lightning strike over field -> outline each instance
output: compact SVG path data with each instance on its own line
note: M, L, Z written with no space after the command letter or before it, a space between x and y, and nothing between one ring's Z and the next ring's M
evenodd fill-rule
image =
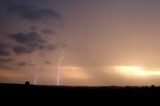
M34 80L34 84L37 85L37 82L39 75L36 71L35 74L36 75Z
M60 63L61 65L61 61L65 56L65 54L63 50L61 48L60 51L61 51L63 55L59 58L58 63L58 68L57 81L57 86L61 85L60 84L60 78L61 68Z
M34 81L34 85L37 85L37 82L39 75L36 69L35 72L35 76ZM33 65L36 66L36 62L35 61L37 54L36 52L33 58Z

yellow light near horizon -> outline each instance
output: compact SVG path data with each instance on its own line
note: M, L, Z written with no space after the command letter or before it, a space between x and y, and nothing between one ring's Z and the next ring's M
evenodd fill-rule
M67 66L63 66L62 69L65 71L62 72L62 76L66 78L77 79L88 79L92 77L86 72L84 68L80 67Z
M131 75L144 76L158 75L160 75L160 71L156 71L152 70L148 71L150 70L144 70L143 67L131 66L118 66L117 65L116 70L121 72L122 74L130 76Z

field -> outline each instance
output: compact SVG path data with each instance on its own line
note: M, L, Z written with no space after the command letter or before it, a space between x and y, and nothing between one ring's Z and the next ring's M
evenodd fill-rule
M150 86L139 87L137 86L112 86L97 86L99 87L91 86L53 86L33 85L13 84L0 84L0 87L1 97L8 99L14 99L16 98L17 100L22 99L34 101L38 100L38 103L42 101L43 100L47 99L48 102L52 102L54 103L60 100L62 101L70 99L69 100L68 102L81 101L81 102L88 101L92 102L99 101L103 103L108 103L114 100L115 102L121 100L119 101L127 103L127 101L134 103L138 101L143 102L141 101L145 102L152 101L158 99L160 96L160 87ZM59 102L62 103L64 102ZM104 100L105 98L105 102Z

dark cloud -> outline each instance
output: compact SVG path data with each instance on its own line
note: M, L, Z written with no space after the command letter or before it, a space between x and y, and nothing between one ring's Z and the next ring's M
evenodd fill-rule
M9 35L10 38L14 40L18 43L20 44L18 45L13 47L13 52L18 53L31 53L35 50L37 49L41 50L45 48L46 43L45 40L42 39L41 35L36 32L30 32L28 33L20 33Z
M44 61L45 64L50 64L52 63L48 61Z
M17 65L21 67L26 66L28 64L25 62L19 62Z
M14 0L0 0L0 13L1 11L0 18L2 18L0 21L1 22L4 24L0 24L0 30L2 26L2 32L6 27L7 34L10 33L7 39L10 40L14 40L15 42L13 43L12 41L12 47L9 48L9 47L5 45L1 45L3 46L2 48L0 43L0 56L10 56L11 54L11 49L14 53L18 54L25 53L25 54L34 52L36 50L54 50L56 47L56 45L49 45L47 42L48 37L47 34L53 34L53 25L52 27L45 23L49 22L49 24L54 22L58 22L61 21L56 19L61 19L61 16L56 12L52 9L44 9L41 7L39 7L30 1ZM21 22L25 22L25 20L29 20L30 22L27 23L25 27L27 27L28 28L30 32L26 32L23 30L23 26L21 26ZM17 30L13 33L11 29L9 29L10 25L12 27L11 23L13 23L13 26L16 22L15 28L19 29L19 31ZM39 28L41 23L43 23L43 28ZM12 17L12 18L9 17L13 16ZM18 24L19 22L20 24L20 25ZM38 23L33 23L36 22ZM6 26L5 28L3 27Z
M48 43L44 40L42 38L41 34L39 34L36 32L32 32L28 33L19 33L10 35L8 36L19 44L13 47L13 52L18 54L25 53L31 53L36 50L47 50L51 51L57 49L58 45L60 47L66 47L66 45L65 44L61 42L62 43L52 44L46 44Z
M38 29L34 26L30 27L31 30L36 31Z
M11 38L15 40L16 42L29 46L35 46L33 47L38 46L42 44L46 42L42 39L41 35L36 32L30 32L28 33L19 33L11 35L9 35L10 37Z
M41 34L39 34L36 32L32 32L28 33L20 33L9 35L9 37L18 43L20 44L13 47L13 52L20 54L21 53L31 53L36 50L50 50L48 51L52 50L55 50L57 48L58 44L55 45L51 44L46 44L48 43L44 40L42 38Z
M9 47L8 45L0 43L0 56L10 56L12 52L10 51L12 51L17 54L29 54L37 50L46 50L50 51L51 50L55 50L59 45L60 47L62 46L58 44L52 45L54 44L48 44L47 40L49 39L48 34L52 34L52 36L54 32L53 27L49 26L51 22L51 24L54 22L60 22L61 17L58 13L51 9L44 9L41 7L39 7L33 3L32 4L32 0L31 1L13 0L0 0L0 13L1 11L0 18L0 23L2 22L4 24L0 24L0 28L0 30L2 26L2 33L6 28L6 34L3 35L8 35L7 37L5 36L7 38L8 42L11 40L12 46ZM31 21L27 23L25 27L27 28L29 32L25 32L23 29L23 26L21 26L21 22L26 22L26 20L27 20ZM14 32L13 33L11 28L10 30L10 26L12 29L12 25L11 24L15 25L15 29L18 29L16 30L15 31L13 27ZM43 28L40 28L41 24L43 24ZM50 23L46 25L47 22L49 22ZM15 24L16 22L16 26Z
M0 56L10 56L11 54L9 50L9 49L11 46L11 45L3 43L0 43Z
M45 50L51 51L55 50L59 48L63 48L68 46L64 43L60 42L56 44L49 44L45 46Z
M51 9L40 9L35 6L27 4L23 4L20 2L21 3L17 2L16 2L12 0L1 0L0 2L3 8L7 9L5 10L10 14L14 14L15 16L15 14L25 19L32 21L40 21L42 22L47 21L54 18L58 18L59 20L60 16L56 11L55 11Z
M10 62L14 60L11 58L0 58L0 64L3 63Z
M13 48L13 52L17 54L26 53L27 53L27 54L32 52L33 50L33 48L29 48L24 46L21 46L17 45L19 46L14 46Z
M3 49L0 49L0 56L10 56L11 53L10 52Z
M47 44L46 49L50 51L57 49L57 46L52 44L48 45Z
M5 65L1 65L0 63L0 69L5 70L18 70L18 68L11 66Z
M18 69L12 66L10 66L10 63L14 61L12 58L3 58L5 57L2 58L1 56L0 61L0 69L4 70L2 69L7 70L18 70Z
M0 48L6 48L10 47L10 45L5 43L1 43L0 41Z
M53 34L54 33L53 30L48 29L44 29L40 31L44 34Z
M61 16L56 12L54 11L49 9L45 9L39 10L35 8L28 5L24 5L18 6L19 5L15 5L9 8L9 12L14 13L16 13L25 19L27 19L31 21L44 21L48 19L54 18L58 18Z

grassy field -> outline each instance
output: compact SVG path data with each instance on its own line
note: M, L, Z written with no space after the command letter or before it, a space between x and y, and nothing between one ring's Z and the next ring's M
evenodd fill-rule
M47 99L48 102L53 102L61 100L62 101L69 99L70 101L68 102L74 102L72 101L81 102L89 102L87 101L94 102L98 102L98 104L100 99L100 103L110 103L108 102L114 103L113 100L114 100L116 104L117 100L118 101L127 103L127 101L134 103L138 101L142 102L154 101L160 98L160 87L150 86L141 87L135 86L110 86L100 86L96 87L92 86L52 86L34 85L12 84L0 84L0 91L1 97L8 99L17 98L18 100L23 98L33 101L38 100L38 103ZM59 102L62 103L64 102ZM105 102L104 100L105 98Z

